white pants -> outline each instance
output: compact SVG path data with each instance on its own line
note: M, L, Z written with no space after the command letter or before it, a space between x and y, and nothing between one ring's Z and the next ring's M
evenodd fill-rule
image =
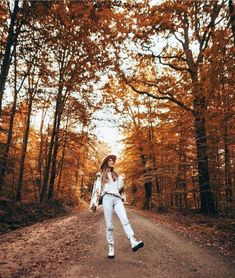
M103 209L106 225L106 237L109 244L114 244L113 230L114 230L112 222L112 216L113 210L114 210L118 217L122 225L126 235L128 239L132 236L134 236L134 233L127 217L125 208L121 198L117 196L107 193L105 193L102 200Z

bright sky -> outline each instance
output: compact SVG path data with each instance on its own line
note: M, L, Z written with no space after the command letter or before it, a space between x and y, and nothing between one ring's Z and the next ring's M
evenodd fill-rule
M111 149L112 154L119 156L124 146L121 141L121 140L123 137L123 136L120 132L117 127L98 127L95 131L96 136L97 134L98 139L107 143L108 143Z
M121 141L123 139L123 135L120 131L118 127L119 125L119 119L117 115L114 115L112 110L107 107L104 107L104 108L94 113L94 118L98 118L100 120L93 120L94 125L95 123L95 129L91 131L97 136L97 139L108 144L110 148L112 153L118 156L120 156L121 152L122 151L124 146ZM41 116L41 111L36 112L31 118L31 125L35 127L35 128L39 130L40 126ZM47 126L51 121L48 115L52 115L54 110L48 112L48 114L45 120L45 123L44 128L47 128Z
M118 127L119 127L119 120L118 116L113 114L113 111L107 107L105 107L101 110L96 112L94 116L102 120L97 121L99 120L94 120L96 127L94 131L94 132L99 140L107 143L110 147L112 153L118 156L119 156L124 146L121 141L123 139L123 135L120 131ZM112 122L109 121L112 120Z

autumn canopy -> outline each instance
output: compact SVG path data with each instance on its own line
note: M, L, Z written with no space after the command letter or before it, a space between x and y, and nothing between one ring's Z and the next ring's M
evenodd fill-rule
M95 174L99 169L102 157L111 152L117 154L116 171L125 174L125 188L129 202L143 208L164 211L170 209L191 209L206 213L215 213L234 210L235 154L234 84L235 76L234 62L235 30L235 8L232 0L204 1L117 0L47 1L0 1L0 118L0 198L9 198L18 202L30 202L43 203L47 200L57 199L69 204L79 204L89 202Z

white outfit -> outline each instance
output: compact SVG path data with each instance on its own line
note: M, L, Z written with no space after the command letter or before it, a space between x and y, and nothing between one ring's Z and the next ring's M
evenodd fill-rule
M115 245L114 244L113 229L112 218L113 210L114 210L118 217L122 225L128 239L133 236L134 236L134 233L128 219L124 205L122 201L122 197L119 192L119 186L118 181L113 181L111 174L111 172L108 173L109 178L109 182L105 183L103 189L103 190L101 194L103 197L102 201L103 209L106 225L106 238L109 244Z
M106 193L114 194L115 195L121 198L122 198L122 197L119 192L120 189L119 188L117 181L113 181L112 177L111 172L108 172L108 176L109 180L108 182L104 184L103 191L102 189L101 196L102 196Z
M93 188L92 192L91 197L89 208L90 209L93 207L98 207L98 205L102 204L102 198L106 192L109 192L113 194L121 197L123 201L126 201L126 195L123 189L124 189L124 177L123 175L119 175L116 181L114 182L111 177L110 181L109 179L108 185L101 186L101 172L98 172L96 175L96 179L95 179ZM108 173L109 178L111 174L112 173ZM116 186L113 185L115 182Z
M114 257L114 243L112 218L113 210L114 210L118 217L129 240L130 240L133 252L144 246L144 243L141 241L137 241L131 226L129 222L123 202L126 201L126 195L124 189L124 175L119 175L117 179L113 182L112 176L110 172L108 173L109 181L102 186L101 181L101 171L96 174L97 178L95 180L93 188L92 193L91 199L89 207L90 211L94 212L94 208L98 207L99 203L103 205L103 210L105 219L106 227L106 236L109 246L109 251L108 258Z
M108 243L114 245L114 241L113 232L114 228L112 222L112 218L113 210L114 210L118 217L122 225L128 239L132 236L134 236L134 233L128 219L124 205L120 197L107 193L103 196L103 210L105 218L106 226L106 238Z

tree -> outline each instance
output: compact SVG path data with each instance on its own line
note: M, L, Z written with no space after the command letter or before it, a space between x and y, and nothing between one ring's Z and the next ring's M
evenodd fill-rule
M148 55L155 61L157 60L162 66L166 66L173 70L178 78L190 78L191 83L192 105L187 105L180 99L175 97L175 90L172 84L166 82L165 78L158 78L155 80L139 80L135 84L131 79L127 81L134 91L140 94L145 94L154 99L167 99L175 103L185 110L191 112L194 118L195 136L197 147L197 153L199 180L201 199L201 212L206 213L215 213L213 197L211 190L208 163L208 152L206 124L207 99L200 76L201 71L205 62L205 54L210 44L209 44L218 23L217 19L221 10L224 6L224 1L219 2L215 2L208 8L207 3L198 3L198 1L191 1L191 5L182 1L169 1L154 7L147 12L153 15L148 17L145 23L140 15L138 18L140 28L136 34L137 39L142 41L143 50L150 52L150 55L143 52L139 55ZM162 34L167 38L166 46L163 49L160 54L156 54L149 45L154 43L150 37ZM142 90L136 86L137 83L154 89L155 94L148 91L150 90ZM197 43L199 49L197 55L192 48L192 43ZM170 40L173 39L178 43L176 48L170 45ZM139 33L141 29L145 28L144 38ZM157 12L158 16L154 16ZM206 16L207 20L203 20Z

